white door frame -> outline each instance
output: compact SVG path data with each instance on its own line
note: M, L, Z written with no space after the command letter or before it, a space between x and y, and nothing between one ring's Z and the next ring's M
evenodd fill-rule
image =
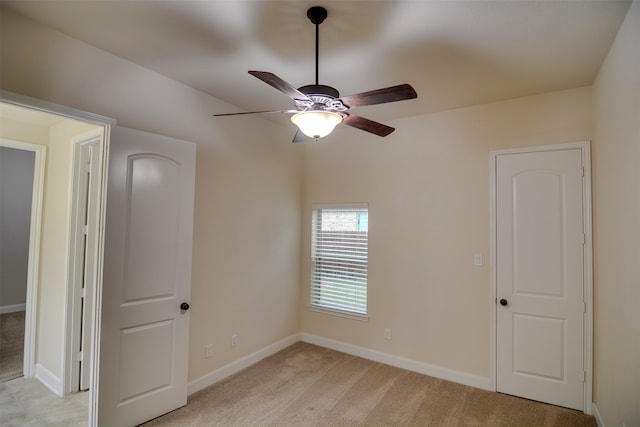
M47 146L1 138L0 146L34 152L34 173L31 208L30 229L27 272L25 324L23 366L23 376L31 379L35 374L35 355L36 311L38 295L38 286L40 243L40 236L44 186L46 151Z
M89 188L86 179L86 167L83 163L82 148L90 146L96 146L95 154L91 160L92 179L99 179L102 175L101 159L103 151L104 139L104 129L100 127L72 138L71 205L69 223L69 282L67 286L66 320L64 339L63 393L68 394L82 389L79 385L81 381L78 365L80 360L85 361L91 353L90 349L83 349L83 357L80 358L77 350L83 341L82 334L92 333L81 327L84 317L81 308L81 303L83 299L85 308L91 317L94 310L93 304L95 289L95 280L88 280L84 283L86 266L90 265L90 270L95 279L95 268L98 262L98 239L100 235L99 222L99 201L95 198L100 196L99 181L98 188ZM83 232L79 229L84 223L83 216L86 210L87 222L95 226ZM79 247L80 233L87 235L87 242L91 248ZM89 209L94 203L98 209ZM86 294L82 296L83 284Z
M89 425L95 425L93 413L96 413L99 364L100 321L103 263L104 227L106 207L106 193L110 127L116 123L114 119L30 97L4 90L0 90L0 102L14 105L33 110L61 116L102 127L104 131L104 143L102 155L102 166L103 174L100 185L101 197L99 217L99 226L100 234L98 244L98 257L96 290L93 303L95 308L93 315L94 317L91 372L89 406ZM24 321L33 329L31 337L32 343L30 362L33 368L35 353L34 341L35 337L35 310L25 313L30 317ZM30 277L37 278L37 273L33 276L32 268L37 266L30 263ZM68 314L64 312L65 319ZM34 374L32 369L30 376ZM33 298L37 296L28 295ZM41 178L44 179L44 172Z
M496 250L497 246L496 225L496 187L497 157L505 154L528 153L574 149L580 149L582 154L583 174L583 225L585 236L585 242L583 255L584 291L585 304L586 308L584 319L584 347L583 351L586 376L584 386L584 413L592 415L593 363L593 299L592 222L591 177L590 141L580 142L491 151L490 156L491 167L490 198L490 233L491 283L491 332L490 379L492 391L497 391L497 359L496 354L497 338L496 334L497 324L496 306L497 302L497 261Z

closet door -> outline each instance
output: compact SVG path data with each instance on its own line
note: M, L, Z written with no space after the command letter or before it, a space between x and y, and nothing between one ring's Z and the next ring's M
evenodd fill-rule
M497 391L580 410L584 409L584 384L585 378L584 353L585 279L584 254L585 248L582 151L578 148L497 155L496 160L496 195L497 289L496 319Z

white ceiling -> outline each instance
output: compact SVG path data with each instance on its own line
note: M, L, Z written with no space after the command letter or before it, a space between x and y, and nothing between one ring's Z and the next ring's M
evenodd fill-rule
M352 0L281 0L137 1L2 0L2 6L34 19L74 37L235 105L238 111L291 108L293 104L287 97L249 74L248 70L270 71L297 87L314 83L314 27L305 16L309 6L320 5L328 9L328 18L320 27L320 83L336 87L343 96L402 83L411 83L419 94L417 100L361 108L356 113L380 121L592 84L631 2L614 0L472 0L468 1Z

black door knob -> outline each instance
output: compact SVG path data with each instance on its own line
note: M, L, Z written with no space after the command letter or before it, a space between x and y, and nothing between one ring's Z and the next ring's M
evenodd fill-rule
M184 302L180 305L180 309L184 311L188 310L190 307L190 305L188 303Z
M502 306L507 306L508 302L506 299L500 299L500 301L499 301Z

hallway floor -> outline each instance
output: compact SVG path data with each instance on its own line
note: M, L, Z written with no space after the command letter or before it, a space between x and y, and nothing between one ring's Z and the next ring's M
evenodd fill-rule
M22 376L23 367L25 317L25 311L0 314L0 382L11 380Z
M88 413L89 393L84 392L68 395L63 398L59 397L36 379L26 379L23 377L0 383L0 424L4 427L40 427L44 426L85 427L88 423Z

